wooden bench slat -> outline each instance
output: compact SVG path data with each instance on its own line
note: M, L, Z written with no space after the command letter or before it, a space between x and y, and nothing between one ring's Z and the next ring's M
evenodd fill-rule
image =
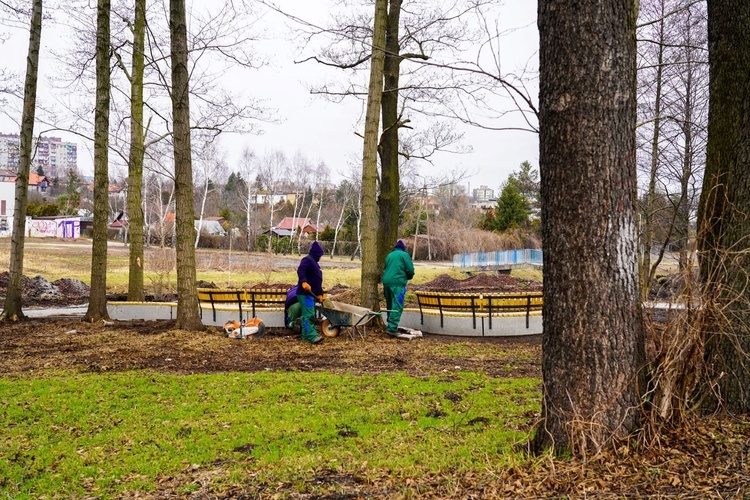
M287 290L262 289L258 290L236 289L221 289L199 288L197 294L199 302L209 303L211 304L215 322L216 318L216 306L222 304L236 304L240 315L240 320L242 320L242 310L250 312L255 318L256 308L267 308L270 306L276 309L285 305Z

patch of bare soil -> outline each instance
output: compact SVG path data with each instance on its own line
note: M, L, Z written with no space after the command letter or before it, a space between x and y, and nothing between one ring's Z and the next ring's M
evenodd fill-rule
M269 329L269 334L250 340L226 339L219 329L212 327L202 333L175 330L173 321L146 321L114 322L110 326L84 323L78 320L38 320L4 325L0 341L0 373L10 374L41 370L51 367L91 372L149 369L181 374L238 371L250 372L276 370L349 372L358 374L403 371L417 376L461 370L483 371L492 376L513 377L540 377L540 338L536 337L466 341L470 347L466 356L450 356L440 346L457 340L442 336L430 336L410 342L393 339L376 327L368 328L366 339L351 340L346 333L337 338L326 340L322 345L310 346L290 331L283 329Z

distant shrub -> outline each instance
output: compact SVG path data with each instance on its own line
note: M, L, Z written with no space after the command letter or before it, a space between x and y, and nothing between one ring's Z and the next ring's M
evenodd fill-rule
M27 215L33 217L37 217L54 216L59 215L60 211L59 205L55 203L40 203L42 204L29 203L27 206Z
M220 235L213 235L203 232L200 237L198 246L201 248L217 249L222 248L228 248L228 238Z
M510 230L503 233L497 233L475 228L463 226L453 222L430 222L429 231L429 237L424 234L419 234L415 258L419 260L425 260L430 257L434 260L451 260L453 255L465 253L484 252L530 248L534 249L541 248L541 240L533 233L518 229ZM409 253L411 254L415 239L413 235L403 239Z
M334 240L335 236L335 229L328 225L327 225L323 231L318 235L318 240L331 242Z

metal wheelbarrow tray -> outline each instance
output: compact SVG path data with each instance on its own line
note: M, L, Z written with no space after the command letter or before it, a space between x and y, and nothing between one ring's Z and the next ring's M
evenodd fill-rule
M375 312L363 307L343 303L330 300L326 300L326 305L319 308L321 315L325 317L321 325L322 334L329 338L338 336L343 328L349 328L349 335L353 340L357 334L364 339L366 335L365 327L372 319L381 315L381 312Z

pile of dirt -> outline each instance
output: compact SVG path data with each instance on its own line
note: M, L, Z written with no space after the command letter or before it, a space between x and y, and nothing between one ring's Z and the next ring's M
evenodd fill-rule
M441 274L431 281L420 285L410 285L408 289L421 291L475 293L523 292L538 291L542 291L542 283L534 281L518 279L510 275L500 274L493 275L489 274L478 274L462 280L456 279L447 274Z
M328 295L332 300L348 304L359 306L361 305L360 288L352 288L341 286L337 286L328 291Z
M408 284L407 292L422 291L460 293L502 293L525 292L542 292L542 282L519 279L509 275L502 275L478 274L462 280L454 278L447 274L441 274L429 282L421 284ZM328 290L328 294L333 300L354 305L361 305L359 288L347 287L343 285L336 285ZM416 297L411 293L407 293L406 300L406 306L416 306ZM381 307L385 308L385 302L381 296Z
M65 278L52 282L38 275L32 278L22 277L22 307L38 306L76 305L87 302L90 294L90 287L80 280ZM0 276L0 296L5 296L9 280L9 272L2 272Z

